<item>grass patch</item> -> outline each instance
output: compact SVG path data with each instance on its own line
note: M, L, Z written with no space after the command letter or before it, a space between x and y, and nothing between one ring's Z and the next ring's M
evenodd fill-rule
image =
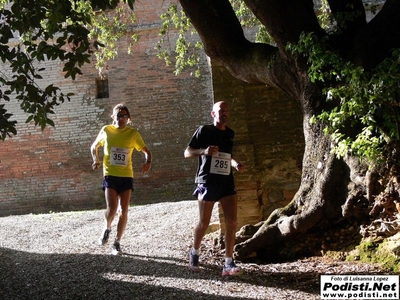
M349 261L359 260L359 261L367 263L375 263L380 265L384 269L388 271L396 272L400 272L400 257L394 254L392 250L388 246L388 242L386 241L375 242L370 240L367 240L362 242L356 247L356 251L351 254L347 256L346 260ZM353 254L356 252L358 254Z

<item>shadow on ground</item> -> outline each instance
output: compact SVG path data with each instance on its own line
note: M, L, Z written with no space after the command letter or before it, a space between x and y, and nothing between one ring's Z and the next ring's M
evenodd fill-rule
M246 297L237 295L232 297L217 295L211 291L240 283L244 283L249 290L270 287L276 289L291 290L300 288L302 292L319 295L318 279L319 275L314 273L295 274L291 273L273 272L265 273L255 269L246 271L243 276L225 278L220 276L221 268L216 265L204 265L205 270L198 273L189 272L185 262L174 258L152 257L146 257L126 254L122 256L82 254L38 254L13 250L5 248L0 248L0 299L148 299L207 299L216 300L241 299L252 300L257 298ZM208 290L198 289L200 285L208 286ZM174 285L178 280L183 280L185 284ZM186 288L178 288L174 286L183 286Z

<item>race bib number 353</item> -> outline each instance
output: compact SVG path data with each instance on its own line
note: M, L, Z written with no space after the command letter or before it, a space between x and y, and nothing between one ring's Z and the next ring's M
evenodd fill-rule
M214 174L225 175L229 175L231 171L231 154L222 152L218 152L218 153L212 156L210 171L210 173Z
M110 164L112 165L127 166L129 151L129 149L123 148L111 147L110 158Z

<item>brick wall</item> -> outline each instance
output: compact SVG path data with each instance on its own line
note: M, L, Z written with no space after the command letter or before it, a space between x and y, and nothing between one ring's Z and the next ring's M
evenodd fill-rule
M265 220L274 209L285 206L293 197L299 186L301 174L301 164L304 148L304 138L302 128L302 115L299 104L282 92L274 88L263 85L248 84L237 79L228 73L226 69L217 62L213 61L212 65L214 101L227 101L230 105L231 112L229 126L235 130L235 138L234 157L246 165L246 172L242 173L235 172L235 177L238 194L238 228L246 224L255 224L261 220ZM219 216L223 219L222 211Z
M60 86L64 92L75 92L73 100L58 107L54 116L55 128L48 128L43 132L32 124L24 124L26 117L19 109L19 104L15 102L7 103L6 107L14 114L19 123L17 136L0 143L0 216L12 214L40 213L98 208L104 208L104 195L101 189L102 172L91 170L90 146L102 126L111 122L111 110L119 101L127 104L131 111L133 126L139 129L154 157L151 176L142 176L139 171L143 158L141 153L134 153L135 184L136 188L132 195L132 203L143 204L164 201L174 201L192 199L193 182L198 160L183 159L183 152L194 130L201 124L213 122L210 113L213 101L225 100L231 105L231 117L229 125L236 132L234 157L246 164L247 172L235 175L239 199L239 226L264 220L272 210L289 202L299 186L303 145L302 124L300 108L294 101L275 89L259 85L251 85L235 79L218 63L212 61L212 70L204 56L202 63L203 78L197 79L188 75L174 76L173 70L156 57L155 44L158 40L159 14L168 2L138 2L136 8L138 25L135 29L142 39L135 45L133 55L125 54L130 40L122 40L119 45L119 56L108 64L109 98L96 98L96 83L98 72L93 65L84 66L84 74L75 81L64 79L61 64L54 62L46 64L46 79L42 84L53 83ZM10 71L4 65L0 65L2 72Z
M75 92L71 102L65 103L56 109L55 128L48 128L43 132L32 124L25 124L26 116L20 112L18 103L14 102L6 103L6 106L19 122L18 135L1 143L0 152L0 215L35 213L96 208L104 208L104 196L101 188L102 172L91 170L91 158L89 148L101 127L111 122L110 116L113 108L118 102L123 102L130 108L134 126L140 131L154 157L150 176L142 176L139 171L144 158L141 153L134 153L135 184L136 188L132 196L132 203L146 203L192 199L196 161L184 159L183 152L192 134L199 124L211 122L209 111L212 105L212 94L211 77L207 60L203 57L202 65L204 76L199 79L187 75L175 76L171 67L166 67L164 62L158 59L154 48L157 41L160 22L158 16L165 2L159 1L158 6L153 3L147 8L141 2L136 9L140 26L134 29L140 34L140 42L135 46L133 55L127 55L128 38L120 42L119 49L119 56L108 64L109 98L96 99L96 80L98 73L93 64L84 67L83 74L74 81L63 79L62 66L58 63L48 63L42 84L55 83L65 92ZM1 71L8 72L7 66L1 65Z

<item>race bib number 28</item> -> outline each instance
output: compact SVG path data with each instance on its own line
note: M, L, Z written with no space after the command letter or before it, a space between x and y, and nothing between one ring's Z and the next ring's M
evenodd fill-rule
M128 159L129 149L123 148L111 147L110 158L110 163L111 165L115 165L126 166L128 161Z
M229 175L231 171L231 154L222 152L218 152L218 153L212 156L210 171L210 173L214 174L225 175Z

